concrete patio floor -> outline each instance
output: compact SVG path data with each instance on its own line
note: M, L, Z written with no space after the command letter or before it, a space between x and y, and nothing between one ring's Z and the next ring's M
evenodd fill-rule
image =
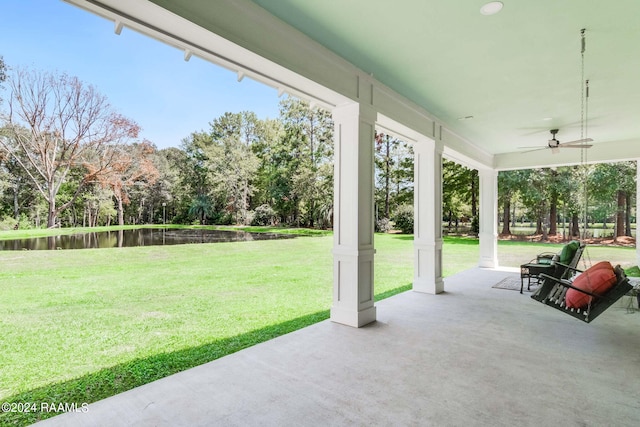
M445 279L445 293L436 296L408 291L377 303L378 321L364 328L356 329L325 321L206 364L89 405L87 413L67 413L37 424L43 426L369 426L429 426L640 426L640 313L629 314L618 303L588 325L532 300L527 293L490 287L513 272L483 269L472 269Z

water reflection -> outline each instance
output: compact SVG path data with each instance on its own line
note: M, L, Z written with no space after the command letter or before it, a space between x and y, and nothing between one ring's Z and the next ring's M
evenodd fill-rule
M145 228L141 229L107 231L24 239L8 240L0 240L0 250L45 250L126 247L161 245L173 245L195 243L206 243L229 242L291 238L295 236L272 233L254 233L241 231L204 230L184 229Z

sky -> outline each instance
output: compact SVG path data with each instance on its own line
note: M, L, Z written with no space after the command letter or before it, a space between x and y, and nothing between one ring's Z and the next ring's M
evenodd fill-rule
M113 22L59 0L0 0L0 54L8 67L26 67L37 70L71 75L94 87L107 98L114 110L138 123L143 128L139 139L148 139L159 148L176 147L193 132L209 129L209 123L226 112L254 111L260 119L278 118L278 97L277 90L247 78L238 83L235 73L194 56L188 61L184 61L183 52L125 27L119 35L115 34ZM7 99L6 85L1 97Z

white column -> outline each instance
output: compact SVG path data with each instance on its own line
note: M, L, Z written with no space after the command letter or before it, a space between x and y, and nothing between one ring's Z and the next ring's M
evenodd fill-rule
M479 169L480 198L479 231L480 254L479 267L495 268L498 266L497 245L497 207L498 191L497 187L498 177L498 172L491 169Z
M640 265L640 243L638 239L640 236L640 230L638 226L638 220L640 217L640 159L636 159L636 220L636 237L635 235L636 243L636 256L637 258L636 265Z
M435 294L444 292L444 284L442 274L442 145L426 138L415 142L414 147L414 274L413 291Z
M330 317L332 321L355 327L359 327L376 320L376 309L374 305L374 140L376 112L371 107L356 103L334 109L333 118L335 125L334 183L334 277L333 300Z

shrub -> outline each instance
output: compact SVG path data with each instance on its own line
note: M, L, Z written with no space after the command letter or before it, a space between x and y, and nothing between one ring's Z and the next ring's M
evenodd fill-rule
M250 225L259 226L265 226L274 225L276 220L276 213L272 207L268 204L264 204L257 207L253 213L253 218Z
M389 219L387 218L382 218L375 222L375 232L388 233L391 229L391 224Z
M394 213L393 220L395 224L395 228L406 234L412 234L414 231L414 217L413 206L405 204L398 207Z
M4 217L0 222L0 231L13 230L17 222L16 220L10 217Z
M3 218L0 222L0 230L4 231L8 230L21 229L29 229L33 228L33 227L27 216L25 214L21 214L19 220L16 221L15 219L9 216Z
M471 227L471 231L476 234L480 233L479 232L479 217L480 216L476 215L472 218Z

